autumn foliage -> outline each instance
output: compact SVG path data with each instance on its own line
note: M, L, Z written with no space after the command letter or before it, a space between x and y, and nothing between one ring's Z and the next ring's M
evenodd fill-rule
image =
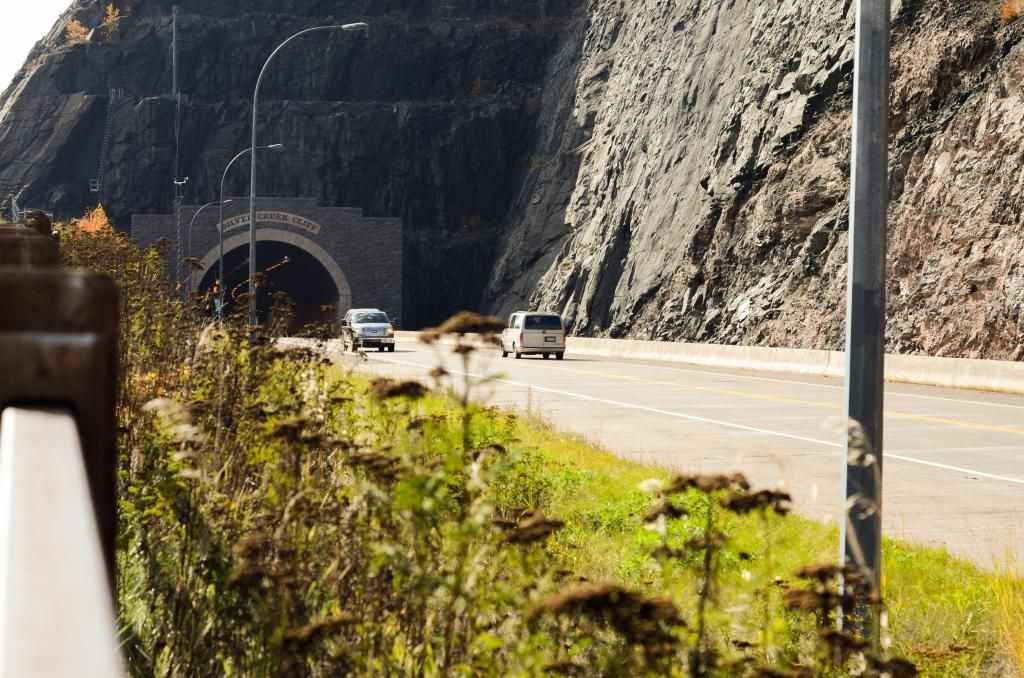
M89 31L81 22L76 19L72 19L66 24L65 34L66 40L68 44L74 44L83 42L87 39Z
M118 21L121 15L120 11L115 7L113 3L109 3L106 7L105 15L103 21L103 26L108 37L112 38L116 35L118 23Z
M1003 0L1000 7L1000 24L1004 26L1016 20L1020 14L1024 5L1024 0Z
M86 233L95 234L107 230L111 230L112 226L106 213L102 205L98 204L95 208L86 212L84 217L77 222L77 226L79 230Z

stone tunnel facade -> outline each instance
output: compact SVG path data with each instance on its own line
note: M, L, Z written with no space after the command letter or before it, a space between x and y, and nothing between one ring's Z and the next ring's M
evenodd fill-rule
M314 199L267 199L258 199L256 232L258 269L262 264L261 249L277 244L297 248L317 261L336 289L330 291L339 317L352 307L376 307L395 317L402 312L402 220L395 218L365 217L359 208L320 207ZM185 281L194 291L209 285L216 279L219 259L218 210L216 204L199 212L201 205L185 205L181 215L181 256L199 261L197 266L183 266ZM169 270L176 271L177 229L174 216L161 214L135 214L132 218L132 236L143 248L164 239L173 244L168 251ZM232 252L238 260L240 248L248 261L249 229L248 198L234 198L224 206L224 249L226 262ZM318 279L325 282L328 278L321 275ZM233 278L226 273L230 285Z

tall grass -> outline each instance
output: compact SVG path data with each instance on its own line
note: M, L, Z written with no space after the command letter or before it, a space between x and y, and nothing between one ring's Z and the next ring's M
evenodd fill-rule
M1024 585L1020 578L1020 563L1010 556L1003 564L996 564L996 572L989 578L994 593L998 630L1000 634L1008 665L1016 676L1024 676L1024 622Z
M912 665L864 645L859 637L833 632L837 568L806 566L835 554L835 534L791 515L785 494L752 490L741 476L673 476L619 460L529 419L477 405L472 397L480 383L467 378L452 397L414 382L370 381L323 360L321 350L280 351L271 340L276 328L254 337L239 320L204 327L202 313L177 301L156 250L141 251L109 228L88 234L67 226L62 240L67 261L112 273L121 287L123 312L118 568L123 648L133 675L745 675L912 675ZM961 636L943 628L926 637L911 619L928 601L901 598L891 601L893 647L931 666L954 666L918 650L970 642L979 667L994 653L979 619L953 619ZM488 330L492 320L462 313L425 338ZM468 368L474 348L461 343L454 349ZM951 586L937 569L927 571L939 586ZM287 307L274 316L282 328L289 323ZM909 565L886 578L904 581ZM974 614L969 604L956 614Z

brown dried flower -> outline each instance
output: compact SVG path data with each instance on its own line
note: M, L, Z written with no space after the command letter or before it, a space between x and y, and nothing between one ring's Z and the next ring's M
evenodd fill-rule
M826 645L845 662L847 658L853 654L858 653L869 647L869 643L861 639L847 633L833 629L820 629L819 635L825 645Z
M919 671L913 663L905 659L899 658L892 658L886 661L873 657L869 657L869 662L872 667L881 674L890 676L890 678L912 678L919 675Z
M266 554L273 545L273 537L271 533L263 531L255 531L246 535L233 547L233 551L236 558L240 560L249 560Z
M472 345L460 342L452 349L452 353L459 355L468 355L472 353L476 350Z
M737 514L746 514L756 510L773 510L782 516L790 513L792 496L785 492L769 490L762 490L751 494L740 491L734 491L719 500L722 507Z
M842 576L847 583L858 583L864 579L854 568L841 566L834 563L821 563L805 566L796 572L796 576L803 579L816 580L824 584L835 582Z
M484 335L488 334L499 333L504 330L505 324L501 319L491 316L485 316L469 311L462 311L457 313L444 322L436 331L441 334L455 334L459 335L472 334L479 334Z
M826 614L841 605L845 606L852 606L855 602L854 596L846 594L842 595L829 590L811 590L795 589L783 591L783 600L787 608L807 613L820 612Z
M671 518L683 517L689 514L685 508L676 506L665 500L659 500L653 504L645 513L643 517L644 521L649 523L654 521L662 515Z
M781 670L768 667L756 667L750 675L751 678L812 678L815 674L813 670L802 666Z
M379 378L372 381L369 393L371 397L380 400L390 399L400 397L404 397L412 399L417 399L423 397L429 390L426 386L416 381L397 381L385 378Z
M389 455L376 451L369 450L365 451L357 451L350 454L349 459L353 466L361 467L371 474L382 480L391 481L397 477L400 466L399 460Z
M564 521L547 517L540 511L527 510L523 512L516 524L501 540L506 543L530 543L544 540L557 529L564 527Z
M300 651L314 641L335 631L345 624L355 623L357 620L347 616L333 616L317 620L298 628L285 632L284 639L291 647L292 651Z
M545 614L557 615L578 614L608 624L622 635L627 641L641 646L649 655L661 655L670 651L677 640L668 627L686 625L672 601L661 598L648 597L640 593L628 590L617 584L585 582L573 585L539 602L528 611L526 619L533 620Z
M694 475L681 475L676 477L664 489L664 494L669 494L684 491L693 487L703 492L708 493L720 490L749 490L750 486L744 475L740 473L735 473L730 475L720 474L708 475L704 474Z
M310 424L309 420L303 417L289 417L276 423L271 433L274 436L284 438L292 442L298 441L303 430Z
M422 331L419 336L419 342L426 344L434 344L441 336L440 332L434 328L429 328Z

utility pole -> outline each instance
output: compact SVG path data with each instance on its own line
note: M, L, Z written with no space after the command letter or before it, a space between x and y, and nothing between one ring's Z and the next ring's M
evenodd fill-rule
M174 209L176 229L175 258L175 281L177 285L181 286L183 282L183 195L184 187L188 178L180 179L180 136L181 96L178 84L178 54L177 23L179 8L175 4L172 8L172 94L175 99L175 141L174 182L175 190Z
M887 241L890 0L857 0L856 13L853 125L849 233L846 345L846 410L849 426L843 468L845 490L841 526L841 562L861 571L872 594L881 594L881 537L884 369L885 347L885 273ZM863 636L877 647L879 638L877 610L869 604L858 609Z
M172 94L177 95L178 91L177 52L177 28L178 6L174 5L172 8Z

